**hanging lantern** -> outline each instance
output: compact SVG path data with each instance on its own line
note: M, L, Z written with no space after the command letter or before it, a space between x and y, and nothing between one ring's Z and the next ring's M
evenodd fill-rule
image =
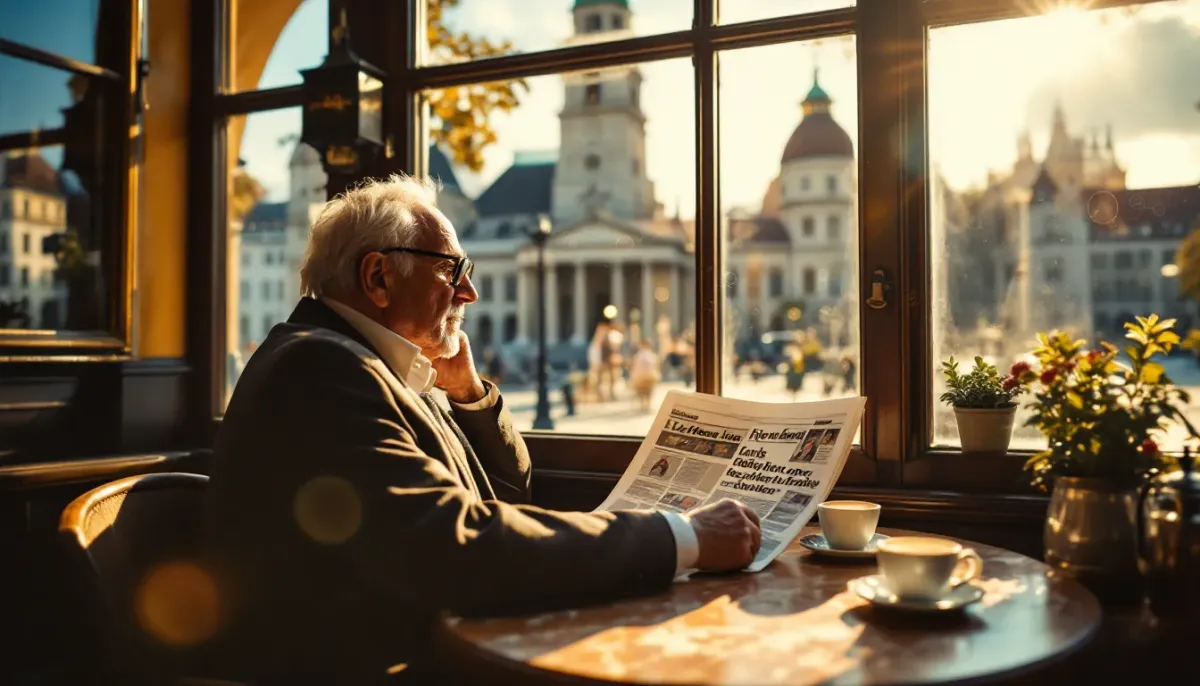
M371 162L384 146L383 123L383 72L358 57L351 48L346 13L343 8L339 24L331 30L330 51L324 63L318 67L303 71L305 102L301 140L322 154L325 171L330 174L353 175Z

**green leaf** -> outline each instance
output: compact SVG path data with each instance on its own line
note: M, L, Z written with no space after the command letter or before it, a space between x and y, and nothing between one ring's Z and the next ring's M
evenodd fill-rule
M1157 384L1162 378L1165 372L1164 367L1158 363L1151 362L1144 365L1141 370L1140 379L1143 382L1149 384Z

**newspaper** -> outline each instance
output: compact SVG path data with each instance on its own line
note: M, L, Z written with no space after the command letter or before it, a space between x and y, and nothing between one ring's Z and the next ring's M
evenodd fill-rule
M824 501L841 473L863 415L866 399L861 397L805 403L764 403L675 391L668 392L649 433L612 493L596 511L647 508L684 512L724 498L736 499L753 509L761 519L762 547L746 571L759 572L781 553L815 514L818 504Z

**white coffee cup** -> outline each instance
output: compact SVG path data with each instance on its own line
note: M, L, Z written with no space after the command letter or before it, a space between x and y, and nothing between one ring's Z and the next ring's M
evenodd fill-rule
M980 576L983 564L982 559L975 551L949 539L929 536L901 536L890 538L879 543L876 555L879 570L891 591L901 598L934 599L943 598L956 587Z
M875 534L879 520L881 508L879 504L863 501L840 500L824 502L818 505L818 517L823 536L831 548L841 550L863 550Z

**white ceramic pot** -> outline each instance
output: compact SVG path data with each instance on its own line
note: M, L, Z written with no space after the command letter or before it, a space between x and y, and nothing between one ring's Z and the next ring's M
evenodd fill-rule
M1012 434L1016 409L1016 405L1006 408L954 408L963 453L976 453L1003 454L1007 452Z

